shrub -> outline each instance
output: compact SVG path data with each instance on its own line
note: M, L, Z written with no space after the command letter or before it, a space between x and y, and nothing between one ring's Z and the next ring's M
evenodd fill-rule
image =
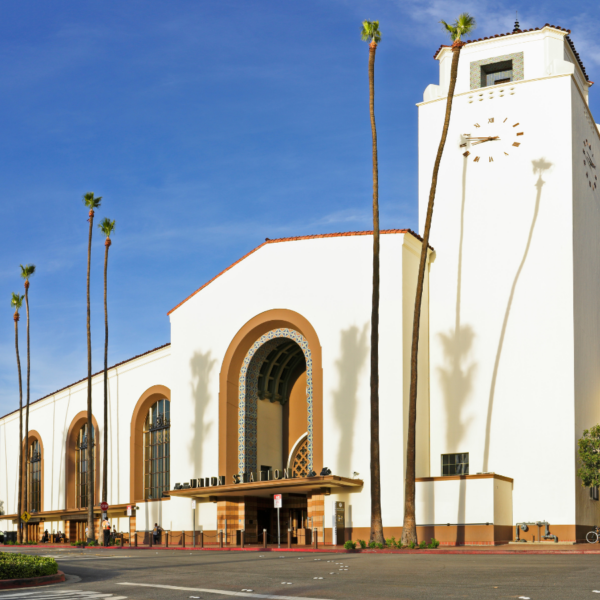
M434 549L439 547L440 543L439 541L432 537L431 542L428 547L431 549Z
M418 546L417 545L414 541L411 541L408 545L409 548L414 549Z
M376 543L373 541L369 541L368 547L371 549L377 548L376 547Z
M419 548L423 549L427 548L427 544L425 540L422 540L419 545Z
M367 547L367 544L364 540L360 540L359 538L358 543L359 543L361 548L364 549Z
M51 558L15 553L0 553L0 579L11 579L35 577L56 574L58 570L57 562Z
M122 541L121 538L116 538L115 540L115 544L116 546L120 546L122 545Z
M99 544L97 540L92 540L87 543L88 546L98 546Z
M375 544L375 547L378 549L382 549L384 548L384 544L383 544L379 542Z
M348 550L354 550L356 547L356 543L350 540L349 540L344 543L344 548Z

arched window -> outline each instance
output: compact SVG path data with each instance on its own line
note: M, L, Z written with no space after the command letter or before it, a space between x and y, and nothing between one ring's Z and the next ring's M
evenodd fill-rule
M77 508L87 508L88 504L88 498L90 459L95 444L94 437L94 430L92 427L92 439L90 443L88 432L88 425L86 422L80 430L77 438L76 451L76 500Z
M33 513L41 511L41 448L38 440L34 440L29 446L28 450L27 459L28 485L28 510Z
M154 403L149 410L144 427L144 499L160 499L164 493L170 489L170 400L162 399Z

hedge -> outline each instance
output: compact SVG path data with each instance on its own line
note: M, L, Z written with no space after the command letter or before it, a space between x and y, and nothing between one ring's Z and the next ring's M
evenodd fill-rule
M15 553L0 552L0 580L36 577L56 574L58 570L57 562L54 559L45 557Z

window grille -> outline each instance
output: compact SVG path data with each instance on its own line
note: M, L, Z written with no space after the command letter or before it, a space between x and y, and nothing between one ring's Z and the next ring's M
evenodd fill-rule
M144 434L144 499L158 499L162 497L164 492L169 491L170 487L170 401L165 398L156 402L150 409L145 423Z
M41 451L39 442L36 440L29 445L28 454L28 508L29 512L40 512L41 508Z
M448 454L442 455L442 476L457 475L469 475L469 453L460 453L458 454Z
M308 469L309 465L308 456L308 438L305 438L301 445L299 447L293 460L292 465L292 477L308 477Z
M78 435L76 450L76 499L78 508L88 508L88 502L89 478L90 461L94 448L95 443L93 427L91 444L88 439L88 424L86 423L81 429Z

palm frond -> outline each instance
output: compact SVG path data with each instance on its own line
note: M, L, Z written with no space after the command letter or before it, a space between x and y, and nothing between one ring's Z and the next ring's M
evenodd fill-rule
M362 22L361 36L361 40L371 42L379 43L381 39L381 33L379 29L379 21L370 21L366 20Z
M476 27L476 19L467 13L461 13L452 25L442 20L440 22L443 26L445 30L450 36L453 42L461 39L461 36L466 35L473 31Z
M26 280L27 280L34 274L36 269L35 265L31 264L26 264L25 266L21 265L20 264L21 273L21 277Z
M95 197L93 192L89 192L84 195L82 199L85 206L91 209L99 208L101 203L102 197Z
M24 295L19 295L18 293L12 292L11 299L11 307L17 312L21 309L24 298Z
M115 220L111 220L105 217L99 224L98 226L108 239L115 229Z

